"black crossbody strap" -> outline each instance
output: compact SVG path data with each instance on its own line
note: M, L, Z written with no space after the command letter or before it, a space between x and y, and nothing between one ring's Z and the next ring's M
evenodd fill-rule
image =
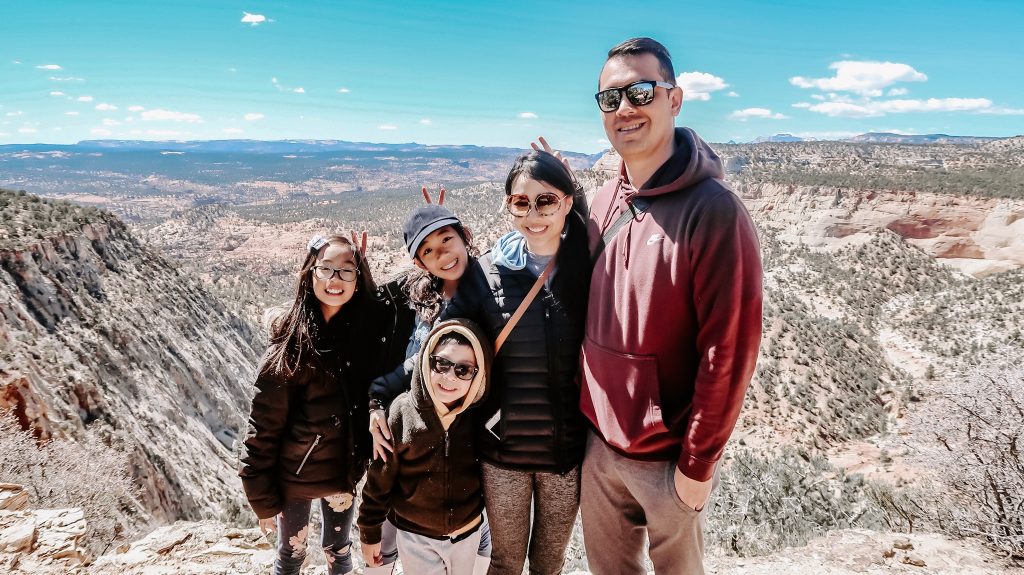
M619 216L603 234L591 256L591 264L595 263L607 245L614 237L617 233L630 219L637 218L647 211L653 203L653 198L635 196L629 203L632 209L624 210Z

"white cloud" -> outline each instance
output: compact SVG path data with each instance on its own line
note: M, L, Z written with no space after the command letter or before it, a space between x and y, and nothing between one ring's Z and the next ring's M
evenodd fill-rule
M102 120L103 125L108 126L116 126L121 124L117 121L109 118L106 118Z
M397 130L398 128L397 126L385 124L384 125L380 125L379 124L378 129L383 130Z
M850 117L857 118L882 116L889 114L924 112L968 112L991 113L993 109L991 100L984 98L931 98L927 99L903 99L876 101L869 100L857 103L845 102L825 102L811 106L808 110L832 117Z
M344 93L342 94L350 93L350 89L346 88L342 87L344 88L340 88L336 91L339 93Z
M142 106L137 105L133 105L128 108L129 111L134 112L140 112L146 109Z
M734 91L731 91L726 94L729 97L739 97L739 95L738 93Z
M428 126L432 124L432 122L430 119L424 118L419 121L420 124Z
M111 111L119 109L116 106L105 103L101 103L97 105L96 104L95 109L101 111Z
M145 121L167 121L180 122L197 123L202 121L201 117L196 114L171 111L160 109L155 109L142 112L140 117Z
M69 111L64 113L66 114L64 115L74 116L78 116L80 113L77 111Z
M37 132L38 131L34 128L28 127L24 127L17 130L19 133L28 134L33 134Z
M762 119L773 119L775 120L788 119L788 117L780 113L774 113L770 110L765 108L759 108L755 107L732 112L729 116L730 119L744 121L751 118Z
M253 26L257 26L263 23L267 23L267 18L261 14L252 14L247 12L243 12L243 16L241 20L242 23L247 23Z
M47 64L45 65L37 65L36 67L37 69L46 70L57 71L62 70L62 66L55 64Z
M978 112L984 114L1003 115L1024 115L1024 109L1015 108L1011 108L997 107L998 108L983 109Z
M244 133L244 130L237 128L226 128L222 130L224 134L240 134Z
M109 136L113 133L109 130L101 128L95 128L90 130L90 134L97 136Z
M145 135L161 137L171 137L181 135L181 132L170 130L145 130Z
M90 96L81 96L77 98L77 101L82 102L92 102L94 97Z
M705 72L693 71L695 72L685 72L678 75L675 82L684 89L684 99L694 101L708 101L711 97L711 93L717 91L724 89L729 86L722 78L713 75Z
M60 91L52 91L48 94L51 96L66 96L66 94L64 92Z
M536 114L532 112L523 112L519 114L518 113L518 118L523 119L536 119L538 118L537 114Z
M247 113L243 116L246 121L255 121L263 119L265 116L261 113Z
M235 73L237 72L237 68L232 67L227 69L227 71L231 73Z
M836 72L835 76L828 78L809 78L798 76L790 78L790 84L802 88L814 88L824 91L839 91L852 92L869 97L877 97L882 95L883 89L897 82L922 82L928 79L926 75L903 63L860 61L842 61L833 63L828 67Z
M12 112L7 112L5 115L9 117L15 117L23 115L24 111L14 111Z
M22 63L22 61L18 60L13 60L12 63L16 65L21 65Z
M299 94L305 93L305 91L303 87L298 87L292 90L295 93L301 93Z
M793 108L804 109L810 108L813 105L807 102L798 102L798 103L791 104Z
M65 77L49 76L49 80L53 81L62 82L81 82L85 79L78 77Z
M896 96L903 96L909 94L909 89L905 88L893 88L888 91L886 95L891 97Z

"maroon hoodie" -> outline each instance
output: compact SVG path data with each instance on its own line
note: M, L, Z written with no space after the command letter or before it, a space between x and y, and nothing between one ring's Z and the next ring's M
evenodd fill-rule
M689 128L676 128L676 153L638 190L630 185L623 165L619 178L607 182L595 196L588 225L591 250L636 195L653 199L648 211L621 227L594 264L583 353L581 409L606 443L625 457L648 460L678 459L678 467L685 476L698 481L708 480L735 425L755 365L761 336L762 272L756 228L743 205L722 180L722 164L716 153Z

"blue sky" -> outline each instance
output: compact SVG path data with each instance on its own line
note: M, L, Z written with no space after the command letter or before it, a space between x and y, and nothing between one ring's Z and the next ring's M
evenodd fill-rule
M0 0L0 143L66 143L89 139L338 139L358 141L524 146L541 134L561 148L591 153L607 147L593 95L606 49L629 36L648 35L664 43L672 53L680 83L687 89L679 124L691 126L710 141L745 140L781 132L814 137L843 137L868 131L1006 136L1024 133L1024 2L1016 1L751 2L622 1L618 2L485 2L213 1L102 1Z

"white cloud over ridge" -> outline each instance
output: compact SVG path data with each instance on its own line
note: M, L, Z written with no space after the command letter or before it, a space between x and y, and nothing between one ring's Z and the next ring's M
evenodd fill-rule
M239 128L226 128L221 131L225 134L230 134L235 135L244 133L244 130L243 130Z
M160 109L146 110L140 114L143 121L170 121L177 122L198 123L202 121L200 116L196 114L172 111Z
M773 113L770 109L754 107L735 111L730 114L728 118L735 120L744 121L748 119L770 119L775 120L788 119L788 117L780 113Z
M828 78L809 78L801 76L790 77L790 84L802 88L815 88L823 91L852 92L867 97L877 97L882 95L884 89L898 82L920 82L927 81L928 77L907 64L890 62L858 61L848 61L833 62L828 68L835 70L835 76Z
M996 113L992 101L986 98L930 98L928 99L900 99L877 101L868 100L860 102L831 101L815 104L807 108L811 111L833 117L846 117L855 118L878 117L890 114L929 112L963 112Z
M523 119L537 119L538 115L532 112L523 112L519 114L518 113L518 118Z
M243 12L243 16L241 19L241 23L247 23L253 26L257 26L264 23L268 21L264 15L260 14L254 14L246 12Z
M706 101L711 99L711 93L728 88L730 86L721 78L709 73L697 71L680 73L676 78L676 82L684 91L684 99L694 101Z
M90 130L90 134L97 136L109 136L113 133L109 130L101 128L95 128Z

